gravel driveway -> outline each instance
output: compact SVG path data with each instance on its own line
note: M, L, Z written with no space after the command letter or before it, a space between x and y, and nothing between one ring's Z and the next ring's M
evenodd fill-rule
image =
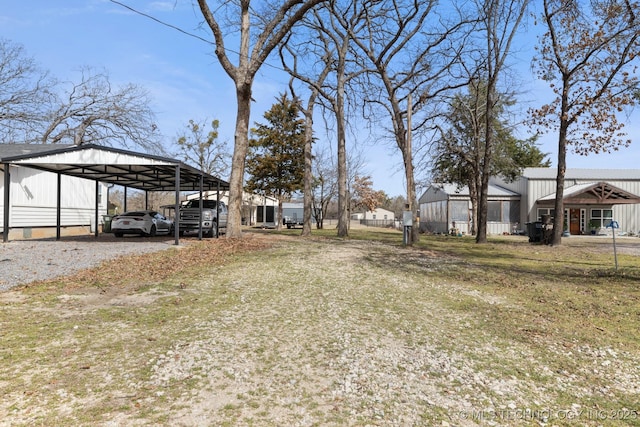
M39 280L43 280L70 274L99 264L104 261L125 255L145 253L164 250L174 245L174 240L165 235L152 238L143 238L130 236L117 239L111 236L105 236L101 235L97 241L94 237L67 237L58 241L49 239L43 240L19 240L6 243L0 243L0 291L5 291L15 286Z
M70 274L99 264L104 261L125 255L146 253L164 250L174 246L174 239L169 236L159 236L152 238L143 238L136 236L126 236L122 238L116 238L110 235L100 235L98 241L92 236L65 237L58 241L52 239L32 240L18 240L0 244L0 291L4 291L18 285ZM613 251L612 241L610 237L573 237L571 241L565 240L566 244L592 244L602 251ZM640 240L636 237L619 237L616 242L618 253L622 253L640 256ZM193 239L180 239L181 246Z

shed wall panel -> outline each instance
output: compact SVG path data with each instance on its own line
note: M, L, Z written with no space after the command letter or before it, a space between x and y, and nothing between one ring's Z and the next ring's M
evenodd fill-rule
M57 205L57 174L26 168L13 168L11 174L12 181L10 198L12 205L17 205L39 207ZM95 205L95 181L63 175L61 179L61 207L76 207L81 208ZM102 188L101 195L104 200L100 200L101 204L106 204L106 187L101 183Z
M10 216L10 227L35 227L56 226L56 207L40 207L36 209L30 206L13 206ZM61 208L61 226L89 225L93 222L93 218L96 212L91 208Z
M9 220L10 227L48 227L56 225L57 190L57 174L23 167L11 167L10 205ZM83 226L93 224L95 215L95 194L96 188L95 181L62 175L61 180L61 226ZM0 231L4 227L4 174L0 174L0 190L2 195L0 199ZM106 186L100 182L99 219L106 213Z

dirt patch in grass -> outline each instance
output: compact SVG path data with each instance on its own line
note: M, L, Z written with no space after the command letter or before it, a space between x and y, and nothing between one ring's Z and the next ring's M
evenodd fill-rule
M624 255L618 273L605 266L608 254L588 247L539 248L517 241L496 240L481 247L463 239L425 238L413 248L403 248L399 234L372 241L366 231L352 231L352 239L290 237L268 233L249 233L242 241L214 240L152 254L129 257L63 279L39 283L0 295L2 347L0 354L0 425L245 425L250 426L317 425L640 425L640 336L640 300L635 255Z

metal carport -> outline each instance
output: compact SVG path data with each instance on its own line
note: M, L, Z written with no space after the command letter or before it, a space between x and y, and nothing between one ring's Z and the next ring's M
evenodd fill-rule
M57 173L57 227L56 239L60 239L60 178L63 174L96 181L95 235L98 236L98 188L99 182L127 187L145 191L175 191L175 210L179 210L179 196L181 191L199 191L201 196L203 191L225 191L229 189L228 183L175 159L91 144L64 146L29 144L2 144L0 148L2 155L0 162L4 171L4 204L3 241L8 242L10 207L11 166L19 166ZM179 216L176 214L175 245L179 245Z

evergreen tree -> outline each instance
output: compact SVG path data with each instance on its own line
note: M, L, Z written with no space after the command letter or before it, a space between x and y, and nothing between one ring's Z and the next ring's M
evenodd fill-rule
M249 176L245 186L246 191L274 197L278 200L278 230L282 224L282 202L291 199L292 194L303 189L304 164L305 123L300 114L300 107L298 101L289 99L284 93L268 112L264 114L267 124L256 123L256 128L252 129L247 160L246 172Z
M471 84L468 94L460 94L452 101L447 116L447 129L443 131L433 155L433 177L436 181L468 186L472 205L473 218L471 233L477 232L478 218L478 203L482 184L481 179L485 158L486 111L485 98L486 86ZM512 97L502 94L495 106L493 125L493 152L489 169L492 176L501 176L510 181L517 179L525 167L549 167L550 163L546 154L541 152L536 143L537 136L522 140L515 137L512 132L512 127L503 117L514 101Z

